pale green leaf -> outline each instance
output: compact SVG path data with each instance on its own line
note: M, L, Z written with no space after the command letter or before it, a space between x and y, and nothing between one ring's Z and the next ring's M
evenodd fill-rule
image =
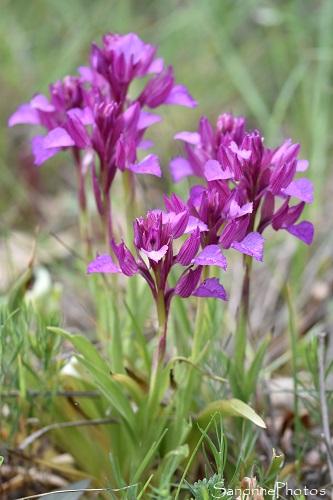
M64 337L69 340L82 356L93 364L98 368L103 370L107 372L111 372L107 364L93 345L88 339L80 335L73 334L63 329L55 327L48 327L48 330L53 332Z
M284 456L283 454L279 455L277 455L275 450L273 447L273 451L271 461L265 477L265 485L269 488L274 488L275 482L278 475L283 465L284 460Z
M255 412L249 405L240 400L236 399L231 399L229 400L221 400L215 401L207 405L205 409L198 415L196 419L200 426L206 426L210 419L213 414L217 412L220 413L223 418L232 416L237 417L241 417L251 421L258 426L264 428L267 426L262 419Z
M106 397L128 425L134 438L135 435L134 429L136 428L135 417L130 402L119 383L113 378L108 366L99 353L94 347L89 340L79 335L74 335L62 329L53 327L48 329L70 340L73 345L79 352L81 356L77 356L81 364L87 369L97 386Z

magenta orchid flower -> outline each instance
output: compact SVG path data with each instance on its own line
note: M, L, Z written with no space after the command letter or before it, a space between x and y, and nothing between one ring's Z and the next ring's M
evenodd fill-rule
M92 177L92 184L98 210L103 220L103 227L107 228L109 240L112 236L110 190L117 171L129 171L132 195L134 191L133 174L150 174L160 177L161 171L156 154L149 154L139 161L137 153L138 149L146 149L154 144L144 139L144 134L149 127L160 121L161 117L142 108L155 108L164 104L178 105L193 107L197 104L183 85L175 85L172 67L165 68L163 60L155 57L157 47L146 44L134 33L124 35L112 34L104 35L102 48L93 43L90 59L90 67L79 67L80 77L65 77L64 81L50 86L50 98L37 93L29 104L24 104L9 118L9 126L24 123L44 126L47 135L37 135L32 140L32 148L36 165L40 165L60 151L68 149L72 151L78 175L78 197L82 212L86 212L85 177L90 169ZM149 76L152 75L139 95L133 100L128 94L130 85L135 79Z
M206 163L205 170L205 176L209 185L224 184L231 184L238 192L239 198L242 204L253 203L253 214L250 220L249 231L253 231L257 221L257 231L260 235L269 224L275 230L284 229L304 242L309 246L312 242L314 230L312 224L306 220L296 225L306 203L313 203L313 185L307 178L294 179L297 172L303 172L307 167L307 162L303 160L298 160L299 144L292 144L290 140L286 141L284 145L273 151L264 148L263 141L258 131L244 135L242 143L239 147L232 143L228 149L224 148L224 161L211 160ZM275 205L280 198L284 203L275 212ZM291 197L300 201L297 205L291 205ZM260 215L260 220L256 221L256 214Z
M57 81L54 85L50 85L50 99L41 94L37 94L31 99L30 103L21 105L15 113L10 118L8 122L9 126L13 126L17 124L29 124L40 125L50 131L58 127L62 126L65 120L65 115L67 111L74 108L78 108L82 109L89 105L90 97L83 85L83 80L77 77L66 76L63 81Z
M170 168L174 182L177 182L186 176L193 175L204 178L204 169L207 161L211 159L218 159L221 145L228 147L232 142L239 146L245 134L245 118L241 117L236 118L229 114L223 114L218 117L215 133L206 117L202 117L199 124L199 132L181 132L175 135L174 139L181 140L185 143L186 158L180 157L176 157L171 161Z
M174 85L173 67L165 68L163 59L159 58L155 59L156 47L144 43L135 33L130 33L123 36L116 34L109 34L103 37L103 44L101 48L93 44L90 60L91 64L91 70L87 72L87 68L80 68L91 82L102 77L110 93L110 97L118 102L125 102L130 84L135 78L142 78L149 75L154 75L147 83L140 95L135 99L143 106L154 108L164 104L180 105L192 108L197 105L184 86L180 85Z
M267 226L271 225L274 230L284 229L307 244L311 244L314 232L313 225L307 221L298 222L306 203L313 203L313 190L312 183L304 177L294 179L298 172L304 172L308 166L308 161L298 159L300 144L292 144L290 139L273 151L264 147L263 139L258 131L245 133L245 119L241 117L235 118L230 115L221 115L217 121L215 133L205 117L200 120L199 132L181 132L174 137L185 142L186 158L173 158L170 167L174 180L177 181L188 175L194 175L207 179L207 189L200 185L192 188L189 203L191 211L207 224L210 230L209 241L216 240L219 231L219 242L223 248L232 247L259 260L262 259L262 246L264 239L260 236ZM231 201L238 212L226 214L226 208ZM296 205L292 203L293 197L300 202ZM240 244L246 237L246 244Z
M141 217L134 220L134 243L136 256L130 251L123 241L118 245L112 240L112 248L118 263L116 263L110 255L105 254L98 257L88 265L87 273L121 273L126 276L141 275L149 285L157 307L159 322L159 346L160 355L164 357L168 316L172 297L176 295L186 298L192 295L200 297L211 297L226 300L226 292L217 278L209 278L200 283L202 272L204 266L217 266L225 270L227 263L219 245L209 245L200 251L200 233L207 231L206 224L190 215L187 207L183 204L185 208L177 213L171 212L165 213L159 210L148 211L146 218ZM168 281L171 268L184 268L175 286L171 288ZM174 240L189 234L176 253Z
M223 189L225 185L221 186L217 184L209 190L202 186L195 186L191 189L190 196L187 205L192 216L196 220L201 220L209 230L201 233L201 245L203 249L211 245L215 246L218 245L223 249L233 248L245 255L249 255L257 260L262 261L263 255L263 247L264 239L258 232L248 232L252 210L252 203L248 203L243 205L239 204L238 190ZM173 193L171 199L165 198L167 210L178 212L186 207L185 203Z
M127 276L139 274L145 278L149 285L156 301L161 291L165 298L166 309L168 310L171 298L176 294L183 297L193 295L200 280L202 267L213 265L226 269L226 260L218 245L209 245L198 254L200 243L200 233L207 230L206 226L200 221L190 216L188 208L178 214L170 212L166 214L160 210L148 211L146 218L140 217L134 221L134 243L137 256L135 257L122 241L119 245L112 241L112 247L119 264L114 263L111 256L105 255L98 256L88 267L88 274L97 272L106 273L121 273ZM178 265L186 267L176 286L171 289L168 284L168 277L172 267ZM186 234L190 234L176 254L174 250L173 241ZM226 300L226 294L221 284L219 299ZM195 270L195 279L192 277Z

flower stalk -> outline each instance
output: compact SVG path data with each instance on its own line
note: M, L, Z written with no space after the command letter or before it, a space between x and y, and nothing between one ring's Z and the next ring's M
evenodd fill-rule
M81 238L85 245L86 249L86 256L89 260L92 257L93 253L92 254L91 234L87 204L86 192L85 185L85 175L83 171L82 163L80 155L80 150L77 148L73 148L73 155L75 167L77 184L77 192L79 211L79 222Z
M190 359L194 363L198 362L202 353L202 349L205 343L205 322L206 320L207 302L199 298L198 297L197 306L197 310L194 329L192 350ZM202 273L202 277L203 281L209 278L209 266L204 266ZM193 369L190 373L191 373L195 376Z

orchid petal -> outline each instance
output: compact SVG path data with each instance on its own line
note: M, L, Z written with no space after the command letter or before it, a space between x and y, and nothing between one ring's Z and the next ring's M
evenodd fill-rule
M149 174L154 175L161 178L162 174L161 169L158 162L158 156L153 154L146 156L141 162L140 162L136 164L130 164L127 168L132 171L136 173L143 174Z
M8 126L13 126L19 124L40 124L40 121L38 113L36 110L31 108L30 104L22 104L17 110L9 119L8 122Z
M188 91L185 86L181 85L177 85L172 88L170 93L167 98L164 102L165 104L176 105L181 105L187 107L192 108L196 107L198 103L196 102L188 92Z
M54 112L56 109L54 105L50 103L46 97L44 95L40 94L36 94L32 99L30 103L32 109L36 109L45 112Z
M78 66L78 71L84 81L91 83L92 83L94 79L92 70L91 69L91 68L84 66L80 66L79 68Z
M240 242L233 242L232 247L236 250L244 254L252 256L255 260L262 261L263 257L263 244L265 240L259 233L254 232L249 234Z
M251 155L251 151L247 150L242 150L238 148L237 144L233 141L230 144L229 149L230 147L231 151L239 157L247 160L249 159Z
M171 233L174 239L176 239L183 235L187 227L189 218L189 214L188 209L184 211L179 213L180 214L174 214L172 217L173 212L169 213L169 217L171 228Z
M174 182L178 182L184 177L189 176L194 174L194 172L192 166L189 161L184 158L180 157L175 157L170 163L170 170Z
M101 88L106 86L107 82L105 78L99 73L94 73L91 69L91 68L83 66L79 66L81 67L78 67L78 71L81 76L83 81L89 83L94 84Z
M227 267L227 263L226 259L218 245L207 245L193 261L193 263L204 266L205 265L215 265L220 267L225 270Z
M304 242L308 245L312 244L314 233L314 228L312 224L307 221L303 221L296 225L290 225L285 228L289 233L298 238Z
M40 165L53 156L57 154L60 149L60 148L57 147L45 149L44 147L44 143L45 137L43 136L36 136L31 140L32 150L35 158L34 163L34 164L38 166Z
M175 135L174 138L176 140L181 140L190 144L197 145L199 145L201 142L201 137L199 133L195 132L188 132L184 131Z
M226 224L222 231L221 236L220 234L219 242L222 246L222 247L226 249L230 248L230 247L234 241L236 236L237 227L237 223L236 219L230 219Z
M164 70L164 60L161 58L157 58L151 63L147 71L147 74L158 73L162 73Z
M230 204L229 215L230 218L239 217L249 213L252 213L253 209L253 204L252 202L245 204L241 207L239 205L236 201L237 200L232 200Z
M190 216L188 222L187 226L184 232L186 234L190 233L198 228L199 228L200 232L204 232L209 230L207 225L203 222L197 218L193 216Z
M301 172L303 172L307 170L309 165L309 161L307 160L298 160L297 163L296 171Z
M175 288L175 293L181 297L186 298L190 296L193 292L197 285L201 275L202 269L203 267L199 266L194 269L190 269L186 270L184 274L180 277L177 284Z
M140 251L146 255L147 255L147 257L157 263L158 262L162 259L167 252L168 248L168 246L167 245L163 245L158 251L152 250L154 251L148 251L142 248L140 248Z
M141 110L137 126L137 130L143 130L150 126L154 124L162 121L162 117L158 115L151 113L148 112L144 110Z
M189 238L184 242L179 251L176 258L176 262L184 266L188 266L191 262L193 258L197 253L200 246L200 231L197 227L196 231L191 233Z
M139 268L137 263L132 253L126 246L123 241L117 246L113 237L111 241L112 248L119 262L119 265L123 274L127 276L132 276L137 273Z
M79 108L73 108L68 111L67 110L66 116L67 114L70 118L79 120L83 125L91 125L95 123L94 117L92 109L88 106L83 109Z
M66 130L60 127L56 127L47 134L44 138L43 145L44 149L55 148L67 147L76 145L75 143L71 136L70 136Z
M119 119L119 123L121 123L122 129L123 134L134 134L137 129L137 127L139 120L141 110L139 102L135 102L129 106L124 112Z
M166 213L159 209L155 209L150 212L158 216L159 214L162 218L162 224L166 224L170 222L174 213Z
M140 141L137 147L139 149L145 150L151 148L153 145L154 147L154 142L149 140L144 140Z
M68 112L68 117L66 125L66 128L68 132L70 137L74 142L76 146L80 149L85 149L91 145L91 139L83 122L80 118L76 117L74 113L71 116ZM82 114L81 116L83 120L84 119ZM83 112L80 110L81 114Z
M229 167L227 166L225 170L223 170L220 164L217 160L208 160L205 165L205 176L207 180L208 181L219 180L224 179L225 180L233 178L233 174Z
M308 203L313 203L313 186L310 180L306 178L301 178L291 182L282 192L285 194L289 195Z
M87 274L96 273L111 274L120 273L121 269L114 263L110 255L106 254L97 257L97 258L89 264L87 270Z
M201 203L203 193L206 189L204 186L200 185L194 185L190 190L190 200L194 206L198 207Z
M218 298L222 300L226 301L227 299L226 293L224 288L219 282L218 278L208 278L202 282L192 295L197 297L214 298Z
M187 210L187 206L185 202L178 196L174 193L173 192L170 199L165 195L163 195L164 199L165 205L167 212L173 212L177 213L182 212L185 210Z

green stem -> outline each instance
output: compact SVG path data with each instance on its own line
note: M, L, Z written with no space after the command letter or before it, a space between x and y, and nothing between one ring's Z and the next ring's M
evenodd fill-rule
M111 338L111 343L109 344L110 350L110 356L111 364L112 368L115 373L125 373L124 365L123 346L123 341L122 337L121 324L119 316L119 303L118 280L118 275L112 275L112 287L111 294L108 295L109 299L109 304L107 313L109 317L109 322L112 333Z
M111 241L113 234L112 235L111 213L111 204L110 197L109 193L104 193L103 196L103 204L104 208L103 212L102 221L103 231L105 240L106 250L107 251L111 252L111 256L113 253L111 246Z
M86 250L86 256L89 262L93 259L93 253L90 234L90 230L89 217L87 211L80 211L79 217L79 221L80 231L81 237L85 244Z
M125 206L126 215L127 223L127 240L132 233L132 221L134 220L136 212L135 191L134 185L130 170L126 169L125 170L122 175L123 186Z
M101 184L101 192L103 207L103 215L101 216L101 220L104 236L106 247L106 251L108 251L113 255L111 244L111 239L113 235L112 222L112 208L110 196L110 189L107 189L107 174L108 172L106 164L100 160Z
M187 420L189 418L193 394L197 392L198 385L201 383L202 375L191 366L186 368L186 373L179 387L178 391L176 408L175 423L173 427L170 431L169 439L170 445L170 450L174 447L179 446L181 440L185 438L184 429L184 419ZM198 302L194 331L192 349L190 358L190 362L197 365L202 357L203 348L207 341L207 333L206 329L207 321L207 302L201 298L197 298ZM209 278L209 266L204 266L202 274L202 280Z
M299 483L300 479L300 470L301 458L300 454L301 452L300 447L301 437L300 439L301 423L299 413L298 383L298 365L297 360L298 344L297 346L298 341L296 328L295 321L295 315L294 313L289 283L286 283L286 295L288 307L289 317L289 322L291 342L292 354L292 367L294 386L294 417L295 439L295 453L296 457L295 466L296 476Z
M163 376L166 345L167 321L167 312L165 306L164 291L159 289L156 304L158 319L158 345L154 355L149 394L149 411L148 415L155 416L161 399L164 394L164 383L161 381L165 378Z
M74 160L76 173L77 191L79 211L79 221L80 231L81 237L86 247L86 255L89 260L91 260L93 256L92 248L91 243L91 239L89 222L89 218L87 208L86 196L85 189L85 180L82 172L80 155L80 151L76 148L74 148L73 153Z
M133 220L135 219L136 213L135 190L131 172L126 169L122 174L123 191L125 208L126 222L126 233L125 237L126 243L131 252L135 255L136 253L133 241ZM131 312L132 316L136 318L138 311L138 307L140 302L138 292L140 277L135 275L127 282L125 294L125 299L127 306ZM130 314L128 316L124 328L124 335L128 334L131 335L133 331L133 322ZM128 344L128 356L134 363L137 353L135 344L132 342Z
M236 321L236 326L234 350L234 360L233 367L237 375L237 379L240 393L239 396L246 399L245 395L243 394L245 371L245 357L247 341L248 320L250 289L250 279L252 264L252 256L244 255L244 269L245 267L244 275L241 298Z
M164 335L166 331L167 314L166 311L165 304L164 291L159 289L156 303L158 319L158 339L160 340Z
M98 340L101 344L106 346L110 361L110 368L113 373L124 373L124 363L121 326L119 317L118 296L119 296L117 282L114 285L114 277L117 281L117 275L111 275L111 283L107 276L103 274L93 274L89 280L91 288L91 294L94 300L97 318L96 323L96 332Z
M204 337L205 329L205 320L206 302L202 298L198 298L198 303L195 324L192 350L191 357L191 361L195 363L197 362L200 355L203 347L205 343L205 335ZM202 282L209 277L209 266L204 266L202 273Z

